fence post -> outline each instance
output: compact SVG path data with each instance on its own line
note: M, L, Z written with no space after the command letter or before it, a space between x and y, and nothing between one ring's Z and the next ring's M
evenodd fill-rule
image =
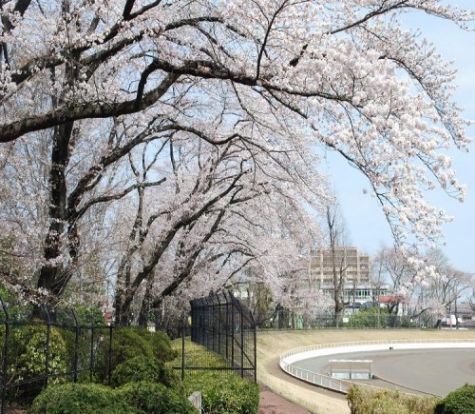
M215 349L215 339L214 334L215 336L214 315L214 300L212 296L211 295L207 297L209 301L208 304L208 308L209 314L208 325L210 329L210 333L209 337L210 343L210 349L214 351Z
M90 347L90 359L89 368L90 380L92 383L93 379L94 359L94 322L95 321L91 320L90 327L91 332Z
M108 384L111 385L112 366L112 362L113 342L113 326L112 319L109 325L109 340L108 359Z
M241 344L240 348L241 356L241 377L244 377L244 331L243 314L243 310L240 305L239 307L240 315L240 320L241 340Z
M225 291L224 293L224 297L226 309L226 315L225 330L225 334L226 360L229 361L229 324L230 326L229 319L229 302Z
M1 297L0 298L1 306L5 316L4 325L5 323L5 334L2 353L2 363L1 388L1 402L0 413L4 414L6 409L5 405L6 393L6 377L8 365L8 353L9 327L9 316L6 305Z
M234 349L235 347L235 339L234 335L235 331L235 310L234 306L233 297L231 293L229 295L229 299L231 306L231 356L232 366L234 369L235 361Z
M222 330L222 326L221 320L222 322L222 317L221 302L219 294L217 297L218 310L217 315L218 316L217 321L217 325L218 345L217 349L219 354L222 355L222 345L221 340Z
M214 294L211 298L211 317L212 337L212 348L213 352L216 352L216 300Z
M254 382L257 383L257 328L255 320L253 314L249 312L252 324L253 332L253 343L254 349L253 358L254 378Z
M182 345L181 368L181 378L182 382L184 381L185 373L185 324L183 321L182 326Z
M73 382L76 383L78 378L77 379L78 375L77 373L78 369L78 359L79 337L79 327L77 318L74 309L70 309L74 320L75 326L75 335L74 350L73 371Z
M46 348L45 355L45 386L49 385L48 384L49 370L49 361L51 329L51 321L49 312L46 305L44 305L43 308L46 316L47 324Z
M190 314L191 318L191 327L190 331L191 335L191 339L192 341L196 341L195 330L195 306L194 301L192 301L190 302L191 306L191 310Z
M203 308L203 326L204 324L203 333L204 337L203 338L202 344L207 348L209 347L209 334L208 330L209 326L209 312L208 301L207 297L204 301Z

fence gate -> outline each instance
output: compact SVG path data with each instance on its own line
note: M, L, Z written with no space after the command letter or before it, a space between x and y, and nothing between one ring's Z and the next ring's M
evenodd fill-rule
M191 343L185 340L186 330L183 330L181 363L182 378L193 371L206 370L218 370L226 372L234 372L255 382L256 378L256 326L252 312L228 291L191 301L191 324L190 329ZM194 343L203 346L208 352L207 357L193 358L197 353L193 351Z

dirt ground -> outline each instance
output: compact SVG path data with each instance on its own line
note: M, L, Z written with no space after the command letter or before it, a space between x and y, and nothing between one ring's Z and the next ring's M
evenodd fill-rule
M269 387L271 391L300 406L312 413L323 414L349 414L350 411L344 396L303 382L292 377L281 370L278 364L280 355L289 350L298 347L319 344L343 343L363 341L398 340L412 340L416 341L431 340L450 341L448 340L464 339L475 340L475 331L431 331L409 330L310 330L308 331L280 331L258 332L257 341L257 377L259 382ZM286 413L293 414L293 410Z

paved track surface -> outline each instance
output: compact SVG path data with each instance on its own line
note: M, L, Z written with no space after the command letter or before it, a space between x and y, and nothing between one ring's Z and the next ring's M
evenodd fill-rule
M268 386L274 392L314 413L323 414L349 414L350 410L344 396L307 384L292 377L282 371L278 364L280 355L285 352L296 347L320 344L344 343L362 341L371 341L412 340L416 341L433 340L445 341L458 339L475 340L475 331L429 331L407 330L313 330L311 331L279 331L259 332L257 339L257 374L259 382Z
M349 353L309 359L297 363L294 365L310 370L327 374L329 359L367 359L372 360L372 373L383 381L364 381L371 384L385 386L387 381L390 388L397 386L403 390L415 391L440 396L444 396L451 391L468 383L473 383L475 376L475 349L439 349L437 350L399 350L372 352Z

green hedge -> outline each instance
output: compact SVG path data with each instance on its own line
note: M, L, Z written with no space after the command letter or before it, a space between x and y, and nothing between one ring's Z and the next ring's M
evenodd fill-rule
M118 365L114 370L112 374L112 385L115 387L123 385L127 383L134 382L146 381L163 384L168 387L173 387L177 388L181 385L179 379L176 373L170 368L164 366L163 362L155 358L150 358L142 356L137 356Z
M41 324L34 324L20 326L10 327L7 346L8 350L7 358L8 363L5 381L12 384L24 382L29 382L25 385L11 387L7 393L7 399L13 401L27 402L32 400L42 388L43 380L42 378L46 372L46 348L48 331L46 326ZM50 337L48 357L48 374L64 374L68 369L68 361L66 344L60 332L57 328L52 327L50 333ZM57 383L66 381L63 375L53 376L49 379L49 383ZM0 343L4 342L4 327L0 332Z
M28 411L29 414L159 414L196 414L190 403L182 394L163 385L143 381L135 383L130 383L116 389L98 384L65 384L49 386L37 397Z
M470 385L466 384L466 385L450 393L442 400L438 403L435 410L435 414L475 414L475 385Z
M175 359L178 355L177 351L172 348L172 343L166 333L159 331L155 332L151 332L145 329L141 328L134 328L137 333L142 337L149 342L156 358L161 361L171 361Z
M344 326L351 328L386 328L388 325L388 318L389 314L387 310L375 307L366 309L362 309L357 312L350 317L348 323Z
M234 373L216 370L204 371L186 372L185 380L183 384L186 396L195 391L202 392L204 413L209 414L254 414L258 412L259 394L259 389L257 385L245 379ZM209 352L203 347L187 340L185 347L186 349L186 366L209 367L221 367L225 366L225 362L219 355ZM180 366L180 361L178 359L170 363L170 365ZM178 340L173 342L176 347L181 347L181 340Z
M83 382L88 382L92 379L89 371L90 367L91 349L90 331L86 330L80 330L78 338L77 350L78 364L78 381ZM74 365L76 341L76 332L69 329L63 329L60 331L66 345L68 370L69 372ZM99 336L94 339L93 349L97 349L99 344L101 343ZM93 378L97 378L97 375L93 374Z
M9 356L9 369L15 373L15 382L42 375L45 373L45 369L48 331L46 326L40 325L33 325L12 329L11 336L12 343L8 345L11 352ZM66 344L59 330L55 328L51 328L50 333L48 355L48 374L60 373L64 373L67 369ZM50 381L55 382L54 377Z
M140 356L151 360L155 358L161 361L169 361L174 359L177 354L172 348L171 343L167 335L161 332L154 333L142 328L131 327L115 328L113 334L112 347L111 372L120 364L135 357ZM98 351L96 367L97 376L100 381L107 381L108 368L109 338L105 333Z
M232 373L209 371L201 371L195 375L185 377L184 385L187 395L195 391L201 391L203 400L203 409L206 414L254 414L258 412L259 396L259 390L257 385Z
M373 389L369 387L360 387L354 386L349 391L347 398L350 408L352 414L433 414L435 405L437 401L435 398L414 396L405 394L397 391L383 390Z
M141 411L128 404L124 398L118 398L117 393L109 387L97 384L64 384L50 386L43 391L34 401L28 412L30 414L132 414L139 414Z
M150 342L142 337L135 328L118 328L113 331L111 366L111 373L120 364L137 356L142 356L150 359L154 358L154 353ZM108 377L109 359L109 338L104 337L98 350L95 369L97 377L99 381L107 381Z
M257 386L233 373L217 371L200 371L193 375L188 372L183 385L172 367L177 364L177 354L166 334L152 333L134 328L121 328L113 331L112 356L112 382L116 389L96 384L60 384L69 379L63 375L49 380L49 386L35 400L29 412L33 414L85 413L110 414L134 413L139 414L184 413L193 412L185 396L195 391L202 391L204 412L208 414L256 414L258 409L259 391ZM16 327L10 336L10 369L14 369L16 378L21 380L44 372L46 334L47 330L44 325ZM70 331L51 328L50 373L65 373L70 371L74 357L75 333ZM109 342L108 331L97 330L94 335L95 371L94 380L103 381L108 380L109 356ZM188 341L187 350L187 365L214 367L223 366L224 362L220 357ZM80 339L79 356L79 367L88 368L90 351L90 335L85 329ZM27 398L17 399L25 395L16 392L17 401L28 402ZM83 380L89 380L89 374L86 369ZM36 396L36 392L30 391L30 400ZM163 361L168 361L166 366Z
M116 390L119 396L130 405L138 409L147 414L197 414L190 402L180 393L174 390L168 388L161 384L152 383L145 381L132 383L127 384Z

